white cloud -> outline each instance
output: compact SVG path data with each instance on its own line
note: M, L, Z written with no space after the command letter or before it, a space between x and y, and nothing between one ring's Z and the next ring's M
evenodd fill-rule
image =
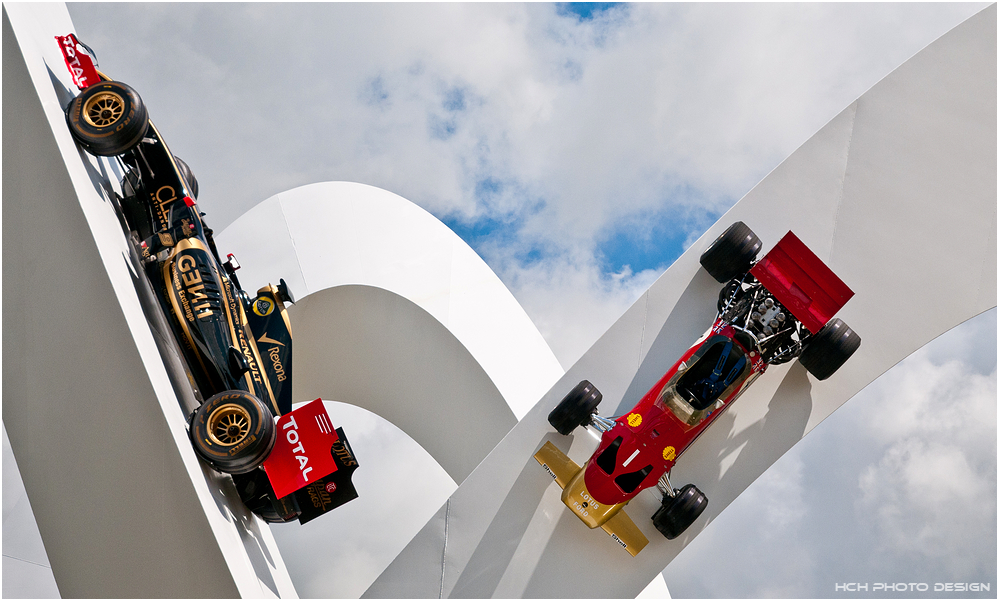
M919 351L879 380L869 395L877 399L865 405L862 417L869 439L888 442L880 458L860 473L857 512L874 534L878 551L934 564L941 575L959 581L991 572L995 575L994 539L996 522L996 397L995 346L992 340L992 373L976 373L968 364L954 359L938 365L930 361L928 351ZM969 541L981 544L985 534L994 547L991 555L967 554Z
M628 268L610 275L603 273L600 265L591 257L585 255L561 256L525 265L516 265L510 257L498 258L487 251L486 256L528 313L533 316L534 322L547 341L564 368L570 367L663 272L656 270L644 270L636 274Z
M504 256L478 248L526 307L564 363L579 355L625 308L642 278L608 278L622 266L601 262L601 245L612 232L647 240L649 223L665 223L687 245L781 160L879 78L979 8L962 4L631 4L580 21L550 4L176 4L69 5L81 37L99 52L104 69L139 88L173 147L197 172L211 224L219 230L256 203L284 189L324 180L360 181L394 191L439 215L468 220L490 219L513 225ZM554 262L548 267L508 260L533 250ZM661 264L631 267L661 269L683 249L675 248ZM558 287L540 274L557 274Z

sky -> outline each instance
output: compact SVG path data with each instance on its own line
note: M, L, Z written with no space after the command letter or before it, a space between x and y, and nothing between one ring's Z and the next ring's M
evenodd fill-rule
M676 258L746 192L848 104L912 55L986 5L980 4L592 4L80 4L68 5L80 38L97 51L102 70L138 89L173 151L191 165L200 183L200 204L217 231L274 193L321 180L357 181L390 190L429 210L472 246L513 292L567 369ZM832 583L909 579L996 583L996 326L994 310L903 362L825 421L732 504L664 573L676 597L837 596ZM328 571L295 565L299 594L321 596ZM426 492L425 505L436 507L437 492ZM878 549L875 562L856 549Z

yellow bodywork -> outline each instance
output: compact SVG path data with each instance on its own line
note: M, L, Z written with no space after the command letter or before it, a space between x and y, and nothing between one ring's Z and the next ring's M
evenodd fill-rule
M592 499L586 489L583 476L584 470L550 442L546 442L534 456L535 458L563 490L561 498L565 505L590 528L600 527L634 557L648 544L648 540L631 519L622 509L627 503L608 505L599 504Z

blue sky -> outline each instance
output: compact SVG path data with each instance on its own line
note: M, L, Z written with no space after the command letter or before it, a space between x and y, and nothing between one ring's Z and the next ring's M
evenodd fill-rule
M686 247L773 168L853 100L913 54L984 6L967 4L288 4L80 4L69 5L80 38L97 51L103 69L139 89L174 151L192 166L202 187L201 201L217 231L274 193L316 181L349 180L386 188L428 209L468 242L512 290L565 367L572 364ZM820 556L829 532L806 532L816 516L834 504L818 498L808 470L851 432L848 427L824 425L811 436L816 442L773 470L772 481L802 498L800 517L788 525L798 546L767 546L773 564ZM775 567L784 587L742 570L704 582L679 569L666 573L676 596L832 596L819 572L809 570L804 585ZM925 358L922 371L955 370L991 381L994 414L995 343L967 333L953 358ZM708 560L723 550L727 558L762 535L757 529L735 526L711 529L683 556ZM886 474L895 445L866 432L861 443L868 453L853 472ZM754 493L727 511L744 522L765 509L767 500ZM913 561L900 544L884 550L887 574ZM973 365L965 349L986 345L992 364ZM989 483L987 466L973 469L968 479L995 488L994 462ZM927 440L931 434L914 424L899 440ZM969 441L968 457L989 446L988 438ZM895 500L902 508L923 516L913 499ZM994 503L988 543L995 554ZM856 425L863 420L855 415L834 423ZM980 401L982 388L961 393ZM995 315L981 329L995 331ZM975 545L953 551L975 555ZM172 82L185 81L184 95ZM862 536L853 544L875 544Z

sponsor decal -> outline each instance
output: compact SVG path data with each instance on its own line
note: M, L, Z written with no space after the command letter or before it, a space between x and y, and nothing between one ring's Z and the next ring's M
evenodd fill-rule
M278 438L273 449L263 465L278 498L283 497L321 479L337 470L337 464L331 449L339 440L338 435L332 428L322 400L318 399L278 418Z
M642 422L642 416L637 413L632 413L628 415L627 420L628 425L634 428L640 426Z
M72 76L74 84L81 90L101 81L91 58L78 50L79 41L72 32L66 36L54 36L62 52L66 65Z
M284 344L276 340L272 339L268 337L266 332L258 338L258 342L277 345L281 346L285 346Z
M676 452L674 446L667 446L663 452L663 456L664 460L669 461L673 461L676 457Z
M612 539L613 539L619 543L623 548L627 548L628 545L622 540L617 536L617 534L612 533L611 535Z
M331 445L331 453L345 466L343 467L357 466L357 463L353 456L346 446L343 441L338 439Z
M252 308L255 314L261 317L265 317L271 314L274 308L274 303L267 298L261 297L254 302Z
M280 360L279 352L279 348L275 346L268 349L268 355L271 360L276 379L280 382L285 381L287 377L283 368L283 364Z
M551 470L547 464L542 463L542 468L551 476L553 480L557 480L557 476L553 470Z
M336 428L337 436L353 465L348 467L335 453L329 453L337 462L338 470L325 477L317 480L294 493L296 499L302 512L299 517L299 523L304 524L359 496L351 481L352 472L358 467L345 436L342 428Z
M204 319L213 315L208 297L204 292L205 287L195 259L189 254L181 253L176 260L176 266L179 278L182 284L180 290L183 294L185 307L189 304L198 318Z
M170 225L169 218L168 205L176 200L176 194L175 190L172 186L166 185L159 188L155 193L151 193L152 199L152 204L156 211L156 215L162 229L168 229Z

